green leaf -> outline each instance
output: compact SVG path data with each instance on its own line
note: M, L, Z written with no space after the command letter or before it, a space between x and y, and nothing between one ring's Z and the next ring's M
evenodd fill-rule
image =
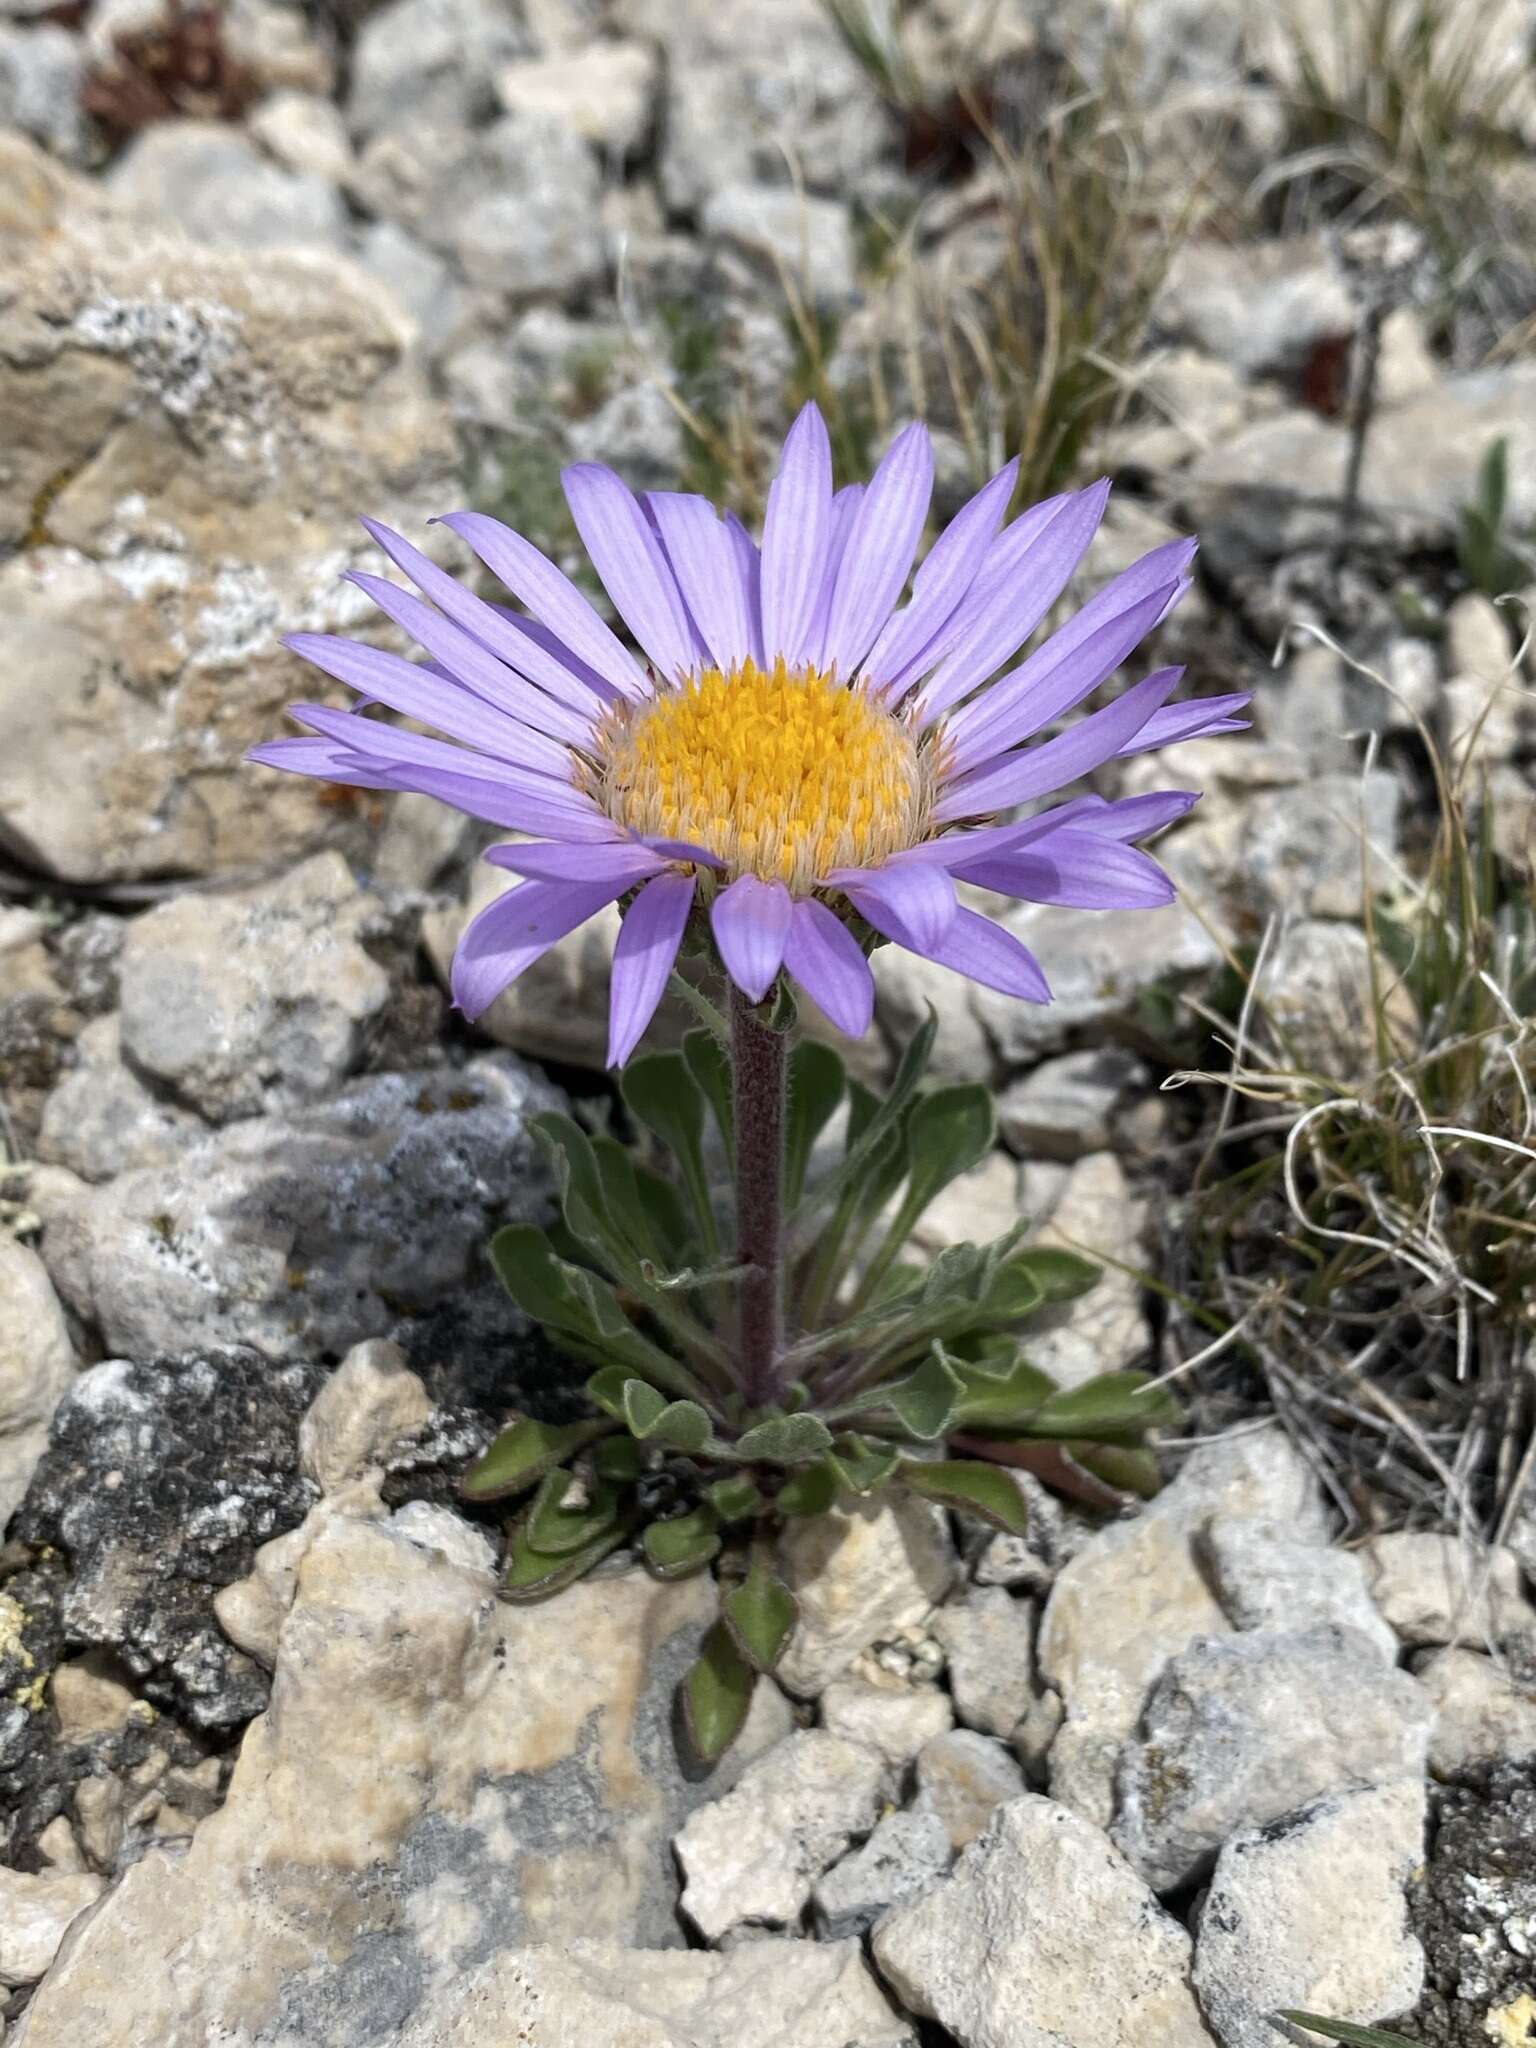
M1009 1260L1009 1266L1016 1266L1032 1280L1046 1303L1066 1302L1083 1295L1098 1283L1102 1272L1097 1265L1065 1249L1045 1246L1026 1249Z
M1028 1511L1022 1492L1003 1469L983 1462L966 1460L929 1462L901 1461L897 1476L909 1489L943 1505L974 1514L1011 1534L1024 1535L1028 1526Z
M964 1381L938 1345L933 1345L925 1359L904 1379L874 1388L857 1400L860 1410L885 1410L893 1414L906 1435L920 1442L935 1442L949 1431L964 1390Z
M642 1543L647 1563L655 1575L664 1579L680 1578L702 1569L720 1552L721 1542L715 1516L710 1509L701 1507L679 1517L650 1523L645 1530Z
M631 1061L620 1077L620 1089L628 1110L669 1148L676 1159L703 1239L711 1251L717 1248L718 1240L703 1151L706 1100L682 1052L651 1053Z
M807 1166L817 1139L841 1101L846 1084L843 1062L833 1048L807 1038L793 1048L788 1063L788 1103L785 1140L785 1203L793 1209L803 1191Z
M899 1454L893 1445L872 1443L854 1432L837 1438L833 1450L827 1454L827 1461L842 1489L859 1496L865 1496L877 1490L890 1479L899 1461Z
M1003 1262L991 1276L977 1305L976 1324L980 1326L1007 1328L1023 1322L1045 1305L1046 1297L1026 1262L1015 1258Z
M722 1600L722 1617L739 1652L754 1669L765 1674L773 1670L782 1656L799 1615L799 1605L792 1592L759 1553L755 1553L746 1578L728 1592Z
M1075 1442L1062 1446L1083 1469L1120 1493L1149 1499L1156 1495L1162 1484L1161 1470L1153 1453L1138 1447Z
M1033 1437L1062 1439L1077 1437L1100 1441L1139 1442L1149 1428L1168 1425L1178 1419L1178 1405L1165 1389L1154 1387L1149 1375L1131 1370L1102 1374L1076 1388L1053 1392L1029 1419L1027 1433Z
M623 1388L623 1403L626 1425L634 1436L643 1442L655 1442L689 1455L702 1451L713 1435L710 1419L704 1408L695 1402L687 1400L667 1402L653 1387L637 1379L630 1379Z
M643 1336L626 1317L612 1286L595 1273L558 1257L543 1231L528 1225L511 1225L499 1230L490 1243L490 1257L497 1277L519 1307L534 1320L574 1342L570 1346L578 1355L603 1363L612 1362L630 1366L678 1394L692 1394L695 1385L686 1370Z
M598 1442L592 1452L592 1467L600 1479L621 1484L633 1483L641 1477L645 1462L641 1448L632 1437L621 1434L614 1434Z
M1049 1375L1029 1362L1015 1347L1011 1365L1002 1374L989 1364L958 1364L964 1387L955 1412L954 1427L1011 1432L1027 1427L1045 1402L1058 1390Z
M530 1548L549 1557L560 1557L581 1548L609 1529L618 1515L619 1499L617 1487L603 1482L590 1489L566 1470L557 1469L546 1474L528 1510L524 1524ZM564 1505L567 1495L573 1496L573 1506Z
M825 1460L793 1471L775 1495L774 1506L783 1516L807 1516L825 1513L834 1505L839 1489L839 1480L831 1464Z
M543 1112L529 1119L529 1127L548 1152L555 1174L565 1223L585 1248L613 1272L628 1279L635 1271L640 1248L629 1241L623 1222L610 1211L601 1167L591 1139L572 1119L558 1112Z
M502 1584L503 1593L511 1602L520 1603L545 1598L576 1582L629 1537L637 1523L635 1515L621 1518L582 1547L563 1556L553 1556L536 1551L529 1542L525 1525L520 1525L512 1531Z
M721 1521L727 1523L745 1520L759 1513L764 1503L763 1495L754 1481L742 1474L732 1474L716 1481L707 1489L707 1497L712 1508Z
M695 1082L711 1109L728 1155L734 1151L734 1119L730 1062L728 1052L711 1032L695 1030L685 1034L682 1050L684 1059Z
M667 1262L676 1264L692 1256L695 1247L705 1242L690 1220L690 1212L673 1181L648 1167L632 1161L632 1168L640 1200L650 1214Z
M698 1658L684 1680L680 1694L689 1742L700 1762L715 1763L735 1739L745 1722L757 1676L743 1657L723 1623L716 1623L706 1634Z
M804 1414L772 1416L742 1433L733 1446L734 1455L743 1462L767 1462L777 1464L800 1464L819 1458L832 1444L832 1434L815 1414Z
M841 1166L813 1189L801 1204L796 1217L832 1200L840 1201L852 1183L860 1180L869 1161L891 1140L926 1067L937 1031L938 1014L929 1004L926 1019L905 1048L889 1089L883 1099L849 1086L850 1113L847 1150Z
M610 1137L598 1137L590 1141L608 1214L622 1229L628 1241L642 1261L647 1258L663 1265L668 1265L672 1252L660 1227L662 1213L656 1205L648 1205L642 1191L635 1162L627 1148Z
M470 1501L487 1501L510 1496L525 1490L576 1451L603 1434L608 1425L602 1421L586 1421L565 1425L552 1425L523 1416L504 1429L460 1481L459 1492Z
M1328 2039L1344 2044L1349 2048L1418 2048L1416 2044L1400 2035L1343 2021L1329 2019L1298 2010L1286 2010L1279 2013L1278 2018L1306 2027Z
M908 1241L917 1222L944 1188L979 1162L991 1148L995 1134L995 1112L991 1090L981 1084L963 1084L937 1090L915 1102L905 1120L906 1189L861 1282L857 1300L868 1301Z

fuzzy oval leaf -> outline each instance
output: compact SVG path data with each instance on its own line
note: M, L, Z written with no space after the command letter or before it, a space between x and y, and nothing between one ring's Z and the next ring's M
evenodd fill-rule
M860 1405L891 1412L906 1436L921 1442L934 1442L948 1433L964 1391L963 1379L938 1346L933 1347L926 1358L904 1379L873 1389Z
M624 1405L627 1425L635 1437L643 1442L654 1442L690 1455L702 1450L711 1438L712 1428L708 1414L698 1403L687 1400L667 1402L650 1386L640 1380L630 1380L624 1388Z
M1051 1377L1015 1350L1011 1362L1000 1370L990 1362L967 1365L961 1361L957 1367L965 1384L955 1412L955 1425L970 1429L1013 1431L1027 1426L1043 1405L1058 1390Z
M528 1540L525 1526L521 1525L512 1532L502 1582L502 1595L515 1604L546 1598L576 1582L628 1538L634 1526L634 1517L622 1518L578 1550L559 1557L535 1551Z
M787 1645L799 1615L799 1603L784 1581L756 1556L745 1578L722 1599L722 1616L739 1652L756 1671L767 1674L775 1668Z
M1027 1432L1033 1436L1060 1438L1078 1437L1114 1442L1138 1442L1148 1429L1178 1420L1178 1405L1167 1391L1153 1386L1149 1375L1131 1370L1100 1375L1076 1388L1052 1392L1030 1419Z
M995 1137L995 1108L991 1089L981 1083L964 1083L935 1090L915 1100L905 1126L911 1191L903 1207L920 1202L924 1207L953 1180L976 1165L990 1150Z
M1042 1245L1017 1253L1008 1263L1028 1276L1039 1290L1044 1303L1060 1303L1080 1297L1096 1285L1101 1277L1101 1269L1090 1261L1064 1249Z
M683 1039L682 1055L692 1078L711 1110L728 1154L734 1150L734 1118L730 1061L725 1048L709 1030L695 1029L687 1032Z
M897 1476L909 1489L943 1505L976 1515L1011 1534L1023 1535L1028 1529L1028 1510L1021 1491L1004 1470L981 1461L957 1460L933 1462L901 1461Z
M854 1432L837 1438L833 1450L828 1453L827 1461L843 1490L862 1497L874 1492L889 1481L899 1461L899 1454L893 1445L874 1443Z
M745 1722L757 1676L743 1657L723 1623L716 1622L706 1633L699 1656L682 1683L681 1699L688 1740L700 1762L715 1763L736 1738Z
M649 1053L631 1061L620 1078L621 1095L634 1117L652 1131L675 1156L704 1243L713 1243L713 1220L703 1146L706 1114L706 1100L682 1052Z
M546 1474L528 1511L525 1526L530 1547L549 1557L563 1556L580 1549L606 1532L617 1518L619 1503L618 1488L603 1482L589 1490L569 1472L559 1468ZM573 1505L564 1505L567 1495L573 1496Z
M702 1569L718 1554L721 1544L715 1515L709 1508L700 1508L670 1520L652 1522L645 1528L642 1544L647 1563L655 1575L664 1579L680 1578Z
M771 1417L742 1433L733 1447L734 1455L745 1462L767 1462L777 1464L800 1464L819 1458L832 1444L832 1435L826 1425L815 1414L802 1413L793 1415Z
M488 1501L510 1496L527 1489L565 1459L603 1433L608 1424L600 1420L554 1426L528 1417L519 1417L498 1436L460 1481L459 1493L469 1501Z
M841 1101L846 1079L842 1060L830 1046L806 1038L793 1048L788 1062L788 1102L785 1137L785 1203L792 1208L798 1202L804 1186L806 1171L816 1140Z
M732 1522L746 1519L757 1514L763 1506L763 1496L757 1485L745 1475L730 1475L714 1482L709 1488L707 1496L710 1504L722 1522Z
M794 1471L775 1495L774 1504L779 1513L785 1516L805 1516L825 1513L835 1502L839 1488L838 1477L829 1463L823 1461Z
M645 1467L644 1455L639 1444L630 1436L616 1433L599 1441L594 1445L591 1455L593 1469L600 1479L620 1484L630 1484L639 1479Z

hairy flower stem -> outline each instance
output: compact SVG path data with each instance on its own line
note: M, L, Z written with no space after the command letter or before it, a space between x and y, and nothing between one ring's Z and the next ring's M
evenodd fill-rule
M758 1008L733 986L731 1000L731 1053L734 1118L737 1243L739 1263L751 1269L739 1284L740 1369L744 1394L752 1407L764 1405L778 1399L784 1281L783 1188L785 1135L787 1040L763 1020Z

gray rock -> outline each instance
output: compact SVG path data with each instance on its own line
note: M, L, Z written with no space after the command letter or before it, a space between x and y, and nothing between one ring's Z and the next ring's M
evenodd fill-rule
M1113 1114L1117 1101L1129 1090L1145 1084L1145 1070L1135 1056L1115 1047L1100 1047L1047 1060L1005 1091L998 1101L999 1134L1012 1150L1020 1154L1072 1161L1088 1153L1109 1149L1116 1141Z
M30 1874L0 1867L0 1984L15 1986L31 1983L45 1974L72 1923L96 1901L104 1887L104 1880L96 1875L49 1872Z
M1353 772L1314 774L1295 786L1244 792L1240 799L1208 798L1192 820L1170 837L1160 856L1173 876L1217 923L1232 932L1275 912L1312 918L1358 918L1362 913L1362 835L1375 860L1390 861L1396 854L1403 801L1402 785L1391 771L1376 769L1364 775ZM1167 756L1158 761L1166 782Z
M121 1046L128 1060L215 1123L308 1104L330 1094L356 1061L367 1032L390 998L390 978L361 942L385 929L380 905L360 891L340 854L317 854L275 881L249 890L172 898L133 923L121 960Z
M1147 1218L1147 1204L1133 1193L1124 1168L1115 1152L1101 1151L1075 1161L1052 1206L1049 1219L1029 1240L1046 1247L1056 1243L1092 1257L1096 1251L1107 1254L1094 1289L1073 1302L1044 1310L1030 1321L1028 1341L1030 1359L1062 1388L1073 1388L1102 1373L1130 1368L1143 1362L1150 1340L1140 1280L1126 1266L1134 1267Z
M855 285L854 252L850 211L840 200L815 197L791 188L739 183L713 191L704 204L702 222L706 234L716 242L743 255L773 278L788 277L802 295L819 307L841 307L851 299Z
M30 27L12 26L0 20L0 124L30 136L56 156L78 162L89 153L89 132L81 108L83 65L80 39L55 23L46 22Z
M967 1597L942 1608L933 1620L933 1632L944 1646L957 1717L967 1727L1006 1740L1031 1703L1035 1688L1033 1607L1000 1588L972 1591Z
M356 135L365 138L380 130L421 124L463 129L489 120L496 105L493 80L500 65L525 53L528 46L512 12L490 0L395 0L371 11L361 25L352 54L346 114Z
M821 1694L818 1704L821 1724L827 1731L876 1751L898 1773L902 1773L928 1741L952 1728L954 1718L950 1695L933 1685L911 1685L889 1677L880 1682L854 1673L831 1682Z
M60 1081L45 1101L36 1155L91 1182L102 1182L137 1168L165 1166L207 1129L200 1116L152 1091L121 1058L119 1017L115 1013L91 1019L76 1042L77 1063Z
M1079 1547L1087 1532L1080 1523L1069 1522L1059 1501L1032 1475L1018 1471L1012 1475L1027 1504L1029 1524L1023 1537L997 1531L984 1534L974 1557L973 1578L979 1586L995 1586L1041 1594L1048 1592L1058 1570Z
M950 1833L940 1815L930 1811L893 1812L880 1821L863 1845L843 1857L813 1886L812 1901L818 1934L826 1941L862 1936L888 1909L914 1897L947 1870L951 1857Z
M607 398L589 418L571 422L567 437L575 459L604 462L617 469L634 490L674 489L685 458L685 437L680 417L661 389L652 382L623 387Z
M910 2025L893 2011L865 1965L857 1944L759 1940L729 1952L643 1951L587 1942L502 1953L473 1968L446 1971L420 2014L398 2035L399 2048L483 2048L488 2034L510 2029L556 2048L765 2048L916 2048Z
M107 1349L125 1356L151 1356L190 1346L249 1343L276 1359L342 1351L366 1337L388 1335L410 1317L451 1299L499 1301L480 1263L485 1242L500 1221L544 1216L549 1185L523 1119L559 1099L508 1055L488 1055L461 1070L375 1075L348 1086L327 1103L286 1116L251 1118L198 1141L166 1165L130 1171L96 1190L57 1170L36 1176L45 1219L43 1258L66 1301L101 1330ZM519 1323L502 1316L509 1339Z
M1198 1637L1220 1636L1229 1626L1195 1548L1198 1534L1216 1515L1260 1516L1327 1536L1321 1495L1311 1472L1278 1429L1222 1439L1193 1453L1174 1482L1132 1519L1111 1525L1092 1538L1059 1572L1041 1623L1037 1652L1041 1674L1061 1694L1067 1718L1050 1754L1052 1795L1107 1828L1112 1813L1114 1772L1121 1748L1134 1729L1149 1689L1168 1663Z
M566 296L600 284L608 264L601 224L599 168L587 146L563 124L534 114L507 115L473 132L421 126L379 136L364 149L356 187L371 210L404 226L427 245L453 260L471 287L513 300Z
M249 133L274 158L290 172L315 177L337 185L344 184L352 168L353 154L345 123L333 100L315 93L289 90L273 93L253 109L246 122Z
M497 98L506 112L533 113L560 121L588 143L620 159L640 148L654 126L659 78L657 50L640 40L597 41L568 53L516 61L501 68L494 79Z
M1516 528L1536 518L1536 428L1532 424L1536 371L1528 364L1511 364L1445 378L1424 394L1378 413L1367 443L1361 485L1365 528L1396 544L1445 544L1452 538L1459 509L1475 497L1477 467L1492 441L1508 436L1511 486L1507 517ZM1186 473L1181 504L1219 568L1229 572L1301 549L1330 544L1337 530L1337 504L1343 485L1347 438L1344 428L1308 412L1291 411L1248 428L1197 459Z
M375 1340L354 1347L327 1380L301 1421L298 1435L299 1469L326 1494L336 1493L384 1465L389 1449L399 1438L424 1428L432 1412L432 1402L421 1380L406 1367L405 1355L397 1345Z
M73 1567L61 1612L71 1642L111 1653L148 1698L206 1729L235 1727L266 1705L265 1676L226 1640L213 1614L214 1593L251 1569L257 1547L301 1521L318 1490L296 1470L296 1430L320 1376L313 1366L277 1367L248 1352L134 1363L112 1359L79 1375L55 1414L48 1445L14 1525L22 1541L63 1550Z
M1414 1665L1414 1674L1433 1704L1435 1718L1429 1745L1430 1768L1440 1777L1455 1776L1501 1760L1519 1764L1536 1756L1536 1685L1521 1682L1508 1667L1472 1649L1448 1648L1430 1653Z
M922 1622L948 1589L956 1567L942 1514L908 1494L885 1502L861 1501L820 1516L796 1518L788 1526L782 1548L784 1574L799 1600L799 1620L777 1672L780 1682L796 1696L814 1697L846 1670L859 1653L882 1638Z
M1463 1643L1486 1646L1519 1637L1536 1638L1536 1609L1525 1593L1519 1561L1510 1549L1482 1552L1447 1534L1396 1532L1374 1538L1362 1550L1370 1591L1375 1604L1401 1640L1413 1646L1439 1646Z
M1253 1633L1198 1643L1173 1660L1150 1694L1137 1736L1125 1747L1118 1774L1119 1807L1113 1836L1130 1862L1157 1891L1172 1890L1203 1875L1223 1843L1240 1828L1260 1828L1323 1796L1423 1775L1431 1715L1425 1696L1406 1673L1387 1669L1350 1634L1324 1628L1292 1633Z
M734 1790L692 1813L673 1844L684 1881L680 1908L707 1941L714 1943L740 1926L794 1927L809 1898L814 1881L842 1854L854 1837L869 1832L877 1819L889 1769L879 1754L820 1729L793 1734L746 1768Z
M1361 1556L1298 1538L1283 1524L1236 1517L1215 1518L1204 1535L1204 1551L1219 1598L1231 1621L1241 1630L1297 1629L1330 1625L1353 1632L1389 1665L1397 1663L1398 1640L1369 1596Z
M1154 317L1165 333L1250 376L1296 372L1317 342L1353 335L1358 314L1338 265L1319 235L1263 242L1190 238L1179 248L1159 291Z
M59 1303L43 1263L34 1252L0 1230L0 1536L24 1494L47 1441L48 1426L58 1404L74 1382L78 1363Z
M988 1832L963 1855L953 1875L887 1916L872 1937L876 1966L906 2008L938 2021L963 2048L1196 2048L1211 2048L1188 1980L1190 1940L1096 1828L1065 1808L1027 1794L1001 1809Z
M1405 1892L1424 1855L1425 1793L1420 1778L1325 1798L1266 1828L1233 1836L1221 1851L1198 1921L1194 1982L1209 2022L1226 2048L1270 2048L1277 2036L1271 2015L1286 2008L1325 2013L1330 2019L1367 2026L1410 2012L1419 1999L1425 1975L1424 1951L1410 1929Z
M107 182L114 199L124 208L158 222L171 222L202 246L248 251L308 247L332 251L344 246L347 216L339 193L327 177L285 169L265 159L240 133L216 122L161 122L144 129L110 172Z
M427 2042L474 2039L460 2030L490 1997L493 2033L506 2032L523 1949L550 1942L562 1953L580 1938L656 1948L680 1945L668 1839L714 1787L679 1768L672 1737L673 1700L712 1613L712 1590L704 1579L661 1585L640 1572L573 1586L558 1603L511 1608L496 1599L495 1581L392 1522L335 1512L313 1514L282 1624L271 1709L245 1732L224 1804L174 1850L152 1848L77 1931L28 2011L29 2048L199 2048L210 2039ZM850 1952L831 1951L819 1987L832 2006ZM685 1985L734 1980L701 1958ZM456 2002L472 1972L485 1971L467 2006Z
M395 221L379 220L370 222L360 233L357 254L359 263L388 290L393 299L414 324L427 351L434 354L452 336L464 310L464 294L455 281L450 263ZM429 799L419 799L441 813L447 808ZM417 802L414 796L401 801Z
M1264 1028L1272 1028L1276 1047L1287 1067L1349 1083L1375 1071L1378 1063L1377 1006L1382 1003L1389 1033L1397 1031L1406 1048L1416 1025L1412 1001L1405 990L1385 983L1376 971L1371 942L1358 924L1304 918L1281 925L1254 984Z
M366 852L386 806L342 800L320 783L249 766L247 748L282 731L282 712L314 678L281 643L292 629L347 630L365 610L339 573L369 545L355 523L359 504L409 532L453 498L457 455L447 421L408 355L408 334L384 295L332 254L223 250L102 211L92 187L70 184L14 134L0 138L0 184L6 197L8 329L29 338L0 355L0 597L13 657L0 677L0 815L6 848L32 869L76 881L266 870L325 844Z
M959 1853L985 1831L996 1809L1026 1790L1022 1769L1002 1742L964 1727L932 1738L917 1756L915 1771L917 1790L916 1810L937 1816L944 1825L951 1850Z

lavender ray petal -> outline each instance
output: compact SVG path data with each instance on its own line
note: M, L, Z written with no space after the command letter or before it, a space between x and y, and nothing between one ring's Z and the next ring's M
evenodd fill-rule
M747 593L734 543L713 505L700 495L653 491L645 502L657 525L670 567L701 639L717 666L727 673L751 657L753 644Z
M949 931L937 945L922 946L883 905L878 919L869 917L876 928L903 947L997 991L1029 1001L1048 1002L1051 998L1048 984L1036 958L1021 942L991 919L961 907Z
M286 644L293 652L342 682L403 715L417 718L451 737L508 761L559 775L571 772L569 750L499 711L471 691L403 658L335 636L300 633L288 637Z
M636 499L615 472L599 464L577 464L562 472L562 486L583 544L615 608L660 673L673 681L697 666L694 639L688 614L657 536Z
M660 1003L676 960L697 886L692 875L665 874L645 885L624 917L613 956L610 999L610 1031L607 1060L608 1067L624 1066L647 1029Z
M1131 751L1143 752L1191 739L1214 736L1235 730L1247 729L1250 721L1236 718L1234 714L1250 704L1252 693L1244 692L1217 697L1190 700L1160 711L1137 736Z
M535 688L478 641L412 592L362 571L349 571L345 579L360 589L439 663L453 681L535 732L565 746L589 747L593 744L595 706L580 713Z
M592 806L566 776L553 777L535 769L517 766L457 745L406 729L318 704L300 703L289 707L290 716L360 756L377 759L387 768L414 764L497 783L554 806L587 812Z
M1016 457L965 504L940 534L914 576L910 602L886 622L862 666L869 687L881 691L900 683L909 665L923 655L961 606L993 543L1015 487L1019 465Z
M1081 609L1016 669L950 718L947 734L952 744L963 744L976 760L983 758L982 746L997 749L1032 735L1075 704L1087 692L1072 693L1078 672L1072 657L1112 621L1134 611L1141 617L1143 604L1156 593L1162 593L1162 610L1154 612L1145 630L1150 630L1187 588L1187 574L1197 543L1181 539L1152 550L1093 596Z
M1048 612L1079 565L1101 521L1109 489L1106 481L1072 495L1021 555L1014 572L980 608L937 669L923 685L916 700L919 721L926 725L982 684L1021 646Z
M488 601L488 609L511 631L520 650L514 665L552 694L560 694L562 678L573 679L606 709L625 700L616 688L570 648L545 624L525 613L494 601ZM571 701L579 708L586 708L585 703L573 695Z
M830 871L825 880L843 889L857 910L874 924L879 922L870 909L871 903L898 919L921 949L940 943L954 921L958 908L954 886L945 867L931 864L889 864L873 870L841 869Z
M627 884L526 881L509 891L477 915L462 933L453 961L451 979L454 1003L470 1019L480 1016L506 987L563 937L615 900Z
M812 898L795 902L783 959L786 969L839 1030L851 1037L862 1037L872 1022L875 995L874 980L864 952L845 925L828 907Z
M548 646L549 636L535 637L524 619L475 595L403 537L379 521L365 518L360 523L390 560L449 619L497 658L571 711L588 720L618 696L611 686L565 652L565 659L558 659Z
M612 842L613 824L593 809L553 804L501 780L407 764L389 770L388 787L432 796L471 816L506 828L574 841Z
M932 494L934 464L931 441L926 426L916 422L899 435L878 467L861 502L838 572L821 658L822 667L835 667L840 675L852 676L887 622L905 584L927 517Z
M1111 759L1145 724L1181 679L1182 668L1157 670L1109 704L1050 741L1003 756L953 783L934 810L935 822L945 823L998 811L1064 786Z
M802 659L823 580L831 522L832 468L830 441L820 411L811 402L803 408L787 438L778 472L768 492L762 549L760 604L765 657L770 666L780 655L792 666Z
M591 882L611 878L628 886L663 871L669 863L647 849L619 838L598 842L514 842L490 847L483 856L489 863L526 877L549 881Z
M1000 893L1042 904L1089 909L1150 908L1173 902L1176 892L1170 880L1150 857L1112 839L1065 829L1016 854L984 857L956 871L959 878Z
M711 912L712 929L723 961L732 980L754 1003L762 1000L782 965L792 912L792 898L783 883L767 883L750 874L739 877L715 898Z
M1105 804L1095 814L1073 821L1074 827L1125 843L1139 841L1156 833L1186 814L1201 799L1199 791L1167 790Z
M760 668L764 667L766 658L763 642L761 613L761 554L758 546L738 516L731 512L726 516L725 525L736 559L747 608L750 656Z
M302 774L349 786L388 789L391 785L387 777L342 746L324 739L287 738L258 744L248 749L245 758L253 763L292 773Z
M1094 808L1108 810L1105 800L1095 795L1086 795L1023 820L995 826L957 830L893 854L889 865L934 865L954 871L966 861L1013 850L1049 834L1068 821L1076 822L1078 814Z
M824 645L838 573L866 491L865 485L853 484L838 490L832 498L829 534L822 578L811 623L805 638L802 658L818 667L825 667Z
M710 850L696 843L670 839L663 836L636 834L633 842L661 855L669 862L682 862L702 866L715 871L723 870L725 863Z
M1083 639L1057 666L1053 674L1022 695L1012 692L1013 675L993 687L1008 691L1013 709L960 734L953 723L945 734L945 781L953 781L988 764L1026 740L1100 687L1121 665L1161 617L1164 592L1154 592Z
M650 678L577 587L523 537L490 516L469 511L445 515L441 521L459 536L514 596L565 645L624 697L638 702L654 694Z

